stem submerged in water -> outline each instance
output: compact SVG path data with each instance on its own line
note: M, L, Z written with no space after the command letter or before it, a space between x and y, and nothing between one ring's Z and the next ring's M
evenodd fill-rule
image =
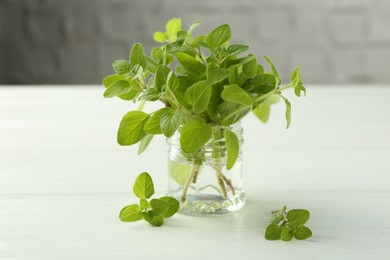
M186 200L186 196L187 196L188 189L191 183L191 181L195 179L196 182L196 177L198 174L200 166L199 164L194 164L192 171L187 180L183 189L183 193L181 199L181 200L183 204Z
M222 193L224 189L226 195L226 191L224 183L225 183L230 189L233 195L235 195L235 190L232 184L230 179L229 179L224 175L220 166L213 166L214 169L221 179L224 182L223 185L223 190L221 189ZM224 196L225 198L228 196Z

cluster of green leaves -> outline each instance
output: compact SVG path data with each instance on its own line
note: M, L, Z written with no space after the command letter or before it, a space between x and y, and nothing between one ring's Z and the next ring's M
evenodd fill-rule
M312 236L312 232L309 228L303 225L309 220L310 216L309 210L301 209L294 209L286 212L286 206L274 213L270 223L266 229L265 234L265 238L269 240L277 240L281 239L284 241L291 241L293 237L299 240L307 239Z
M139 42L133 45L128 60L118 60L113 63L113 67L116 73L105 77L103 81L106 88L103 96L108 98L116 96L124 100L131 100L135 102L141 102L141 108L145 102L160 101L166 106L152 113L147 113L141 110L127 112L120 124L117 136L118 144L123 145L131 145L139 143L139 155L149 146L154 135L162 134L170 138L179 128L181 132L180 141L181 148L185 153L192 154L198 152L208 141L216 138L214 126L222 126L225 130L225 134L217 138L225 138L227 145L227 169L232 168L238 156L239 143L236 134L230 131L230 126L236 123L252 111L263 123L269 119L270 107L281 99L285 101L287 128L290 124L291 118L291 103L282 95L282 91L292 88L297 96L307 92L302 84L299 67L291 75L291 81L288 85L281 87L281 79L272 61L265 57L271 69L267 72L253 54L242 55L249 50L248 46L241 44L230 44L231 38L231 29L226 23L214 29L210 33L198 36L193 35L194 29L200 25L200 20L193 23L188 30L183 30L180 19L174 18L167 22L165 32L156 32L153 36L156 41L162 43L162 47L154 48L149 57L145 52L143 47Z
M159 226L163 225L165 218L169 218L177 212L179 208L179 202L175 198L167 196L156 199L151 199L149 202L148 200L154 193L154 187L153 182L149 174L143 171L137 178L134 184L133 189L134 194L140 199L140 204L135 204L129 205L123 208L120 212L119 217L122 221L127 222L132 222L137 221L143 219L149 223L154 226Z

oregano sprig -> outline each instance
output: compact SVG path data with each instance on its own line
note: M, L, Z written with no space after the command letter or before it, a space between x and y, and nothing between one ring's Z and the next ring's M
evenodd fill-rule
M157 199L155 198L148 201L154 193L154 187L152 179L148 173L144 172L137 177L133 187L133 191L136 196L140 199L140 204L135 204L129 205L123 208L120 212L119 217L122 221L127 222L132 222L137 221L143 219L149 223L154 226L159 226L163 225L165 218L169 218L177 212L179 208L179 202L175 198L167 196L161 197Z
M304 225L310 218L310 212L305 209L294 209L286 212L286 206L285 206L279 210L274 212L270 222L271 222L266 229L265 234L265 238L268 240L277 240L281 239L284 241L291 241L293 237L299 240L303 240L308 238L312 236L312 232L309 228Z
M285 90L292 89L297 97L307 94L302 82L300 68L295 68L290 77L290 83L283 85L279 74L271 59L265 56L269 69L262 66L254 54L246 54L249 50L249 46L238 43L232 43L232 31L228 24L220 25L207 34L195 35L194 31L200 25L200 21L195 21L187 30L183 29L181 19L173 18L166 23L165 31L154 32L153 39L161 45L153 48L150 54L146 53L141 43L135 43L131 48L129 58L113 61L113 68L115 73L104 78L103 83L106 88L103 96L107 98L118 97L123 100L142 103L138 110L129 112L124 115L118 129L117 140L120 145L127 146L139 143L138 155L145 151L155 135L163 135L168 138L172 137L176 132L180 131L180 149L194 159L196 169L205 161L204 145L210 142L226 140L226 150L219 154L221 161L226 161L226 170L232 170L239 156L240 144L237 134L231 129L252 111L261 122L267 122L270 116L271 106L283 99L286 110L286 129L291 125L291 103L284 95ZM143 112L144 103L160 101L163 107L150 113ZM222 131L213 131L220 127Z

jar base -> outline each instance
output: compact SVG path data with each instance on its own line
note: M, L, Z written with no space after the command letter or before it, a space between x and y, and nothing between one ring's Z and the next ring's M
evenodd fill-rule
M179 212L182 214L192 216L211 216L224 215L236 212L244 206L245 202L245 193L241 192L240 194L233 197L227 199L217 195L209 195L205 194L197 195L188 195L186 201L187 202L182 203Z

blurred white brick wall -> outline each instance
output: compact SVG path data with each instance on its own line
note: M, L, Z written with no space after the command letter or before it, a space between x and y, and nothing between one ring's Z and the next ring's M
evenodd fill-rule
M79 83L100 83L103 76L112 72L111 64L112 60L127 58L130 46L136 42L142 42L148 50L156 46L151 37L154 31L163 29L165 22L171 17L181 17L186 28L196 19L203 20L199 32L205 32L222 23L229 23L233 31L233 41L247 43L252 47L252 51L260 57L266 54L272 58L283 75L288 76L295 66L300 65L306 83L390 83L390 0L240 0L199 0L193 1L173 0L5 0L0 0L0 84Z

